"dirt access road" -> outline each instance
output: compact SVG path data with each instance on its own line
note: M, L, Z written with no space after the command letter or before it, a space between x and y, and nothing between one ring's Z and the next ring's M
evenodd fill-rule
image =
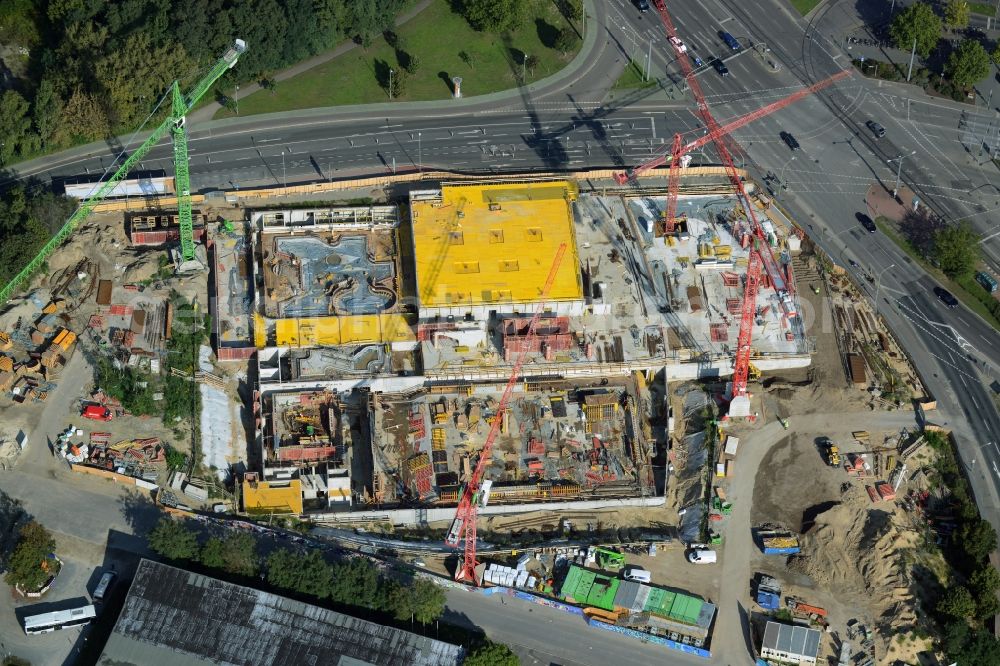
M740 432L740 446L735 475L727 493L733 505L721 558L721 587L718 607L719 614L713 636L713 655L716 662L730 664L753 663L749 633L750 580L753 573L751 561L756 549L751 532L751 515L755 481L759 466L774 445L790 434L775 420L750 432ZM801 415L790 417L791 432L838 432L848 429L890 430L916 426L916 415L913 411L901 410L889 412L857 412Z

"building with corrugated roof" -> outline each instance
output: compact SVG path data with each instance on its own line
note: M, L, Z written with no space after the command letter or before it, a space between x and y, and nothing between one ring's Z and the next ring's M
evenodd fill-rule
M272 594L144 559L140 563L119 617L97 663L103 666L143 665L168 666L199 666L213 664L240 664L246 666L301 666L305 664L335 664L403 666L457 666L463 655L462 647Z
M783 624L769 621L766 625L761 651L761 657L783 663L792 664L812 665L817 663L821 635L820 631L801 626Z

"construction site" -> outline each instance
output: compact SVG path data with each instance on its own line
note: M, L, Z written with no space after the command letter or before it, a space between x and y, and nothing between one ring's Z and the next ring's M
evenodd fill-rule
M468 478L486 432L495 417L503 420L487 473L492 485L485 503L500 505L555 501L612 499L654 495L650 462L654 443L643 434L641 407L633 377L611 382L560 382L526 383L514 395L508 409L498 416L498 405L503 387L483 383L460 390L434 386L418 395L372 394L369 407L375 465L371 500L378 505L399 503L456 504L462 482Z

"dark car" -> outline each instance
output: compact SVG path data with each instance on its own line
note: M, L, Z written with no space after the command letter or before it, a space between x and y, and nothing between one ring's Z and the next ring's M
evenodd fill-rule
M725 42L728 47L734 51L739 51L741 48L739 41L729 33L725 31L719 31L719 35L721 39Z
M955 296L945 289L941 287L935 287L933 290L936 296L949 308L956 308L958 305L958 301Z
M873 134L877 138L881 138L885 136L886 132L885 128L878 123L872 120L866 121L866 126Z
M867 215L863 213L857 213L856 217L859 223L870 233L874 233L878 230L873 220Z
M637 9L642 12L646 12L649 11L650 7L648 0L634 0L634 3Z
M729 72L728 68L722 60L718 58L714 58L712 62L712 67L722 76L728 76Z
M800 146L798 142L793 135L786 131L781 131L779 136L784 143L793 151L798 150Z

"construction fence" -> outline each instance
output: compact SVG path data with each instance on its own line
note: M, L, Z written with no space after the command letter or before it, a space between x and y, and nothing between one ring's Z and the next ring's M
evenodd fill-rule
M348 190L365 189L380 189L403 183L432 182L451 180L470 182L548 181L557 176L561 178L580 181L587 180L610 180L620 170L608 169L595 169L560 174L517 173L505 174L501 177L496 174L471 175L448 171L427 171L334 181L326 181L294 186L227 190L220 191L213 196L224 197L225 202L245 205L253 201L282 197L294 197L309 196ZM137 197L128 200L103 202L94 206L94 212L110 212L148 209L147 199ZM728 177L725 167L700 166L682 170L683 177ZM661 180L665 192L668 168L662 167L650 171L640 178L647 181ZM166 209L177 206L177 197L157 197L159 208ZM199 195L191 195L192 205L210 203L213 195ZM749 174L745 169L736 169L737 173L744 178ZM630 189L629 186L621 186L615 189Z

